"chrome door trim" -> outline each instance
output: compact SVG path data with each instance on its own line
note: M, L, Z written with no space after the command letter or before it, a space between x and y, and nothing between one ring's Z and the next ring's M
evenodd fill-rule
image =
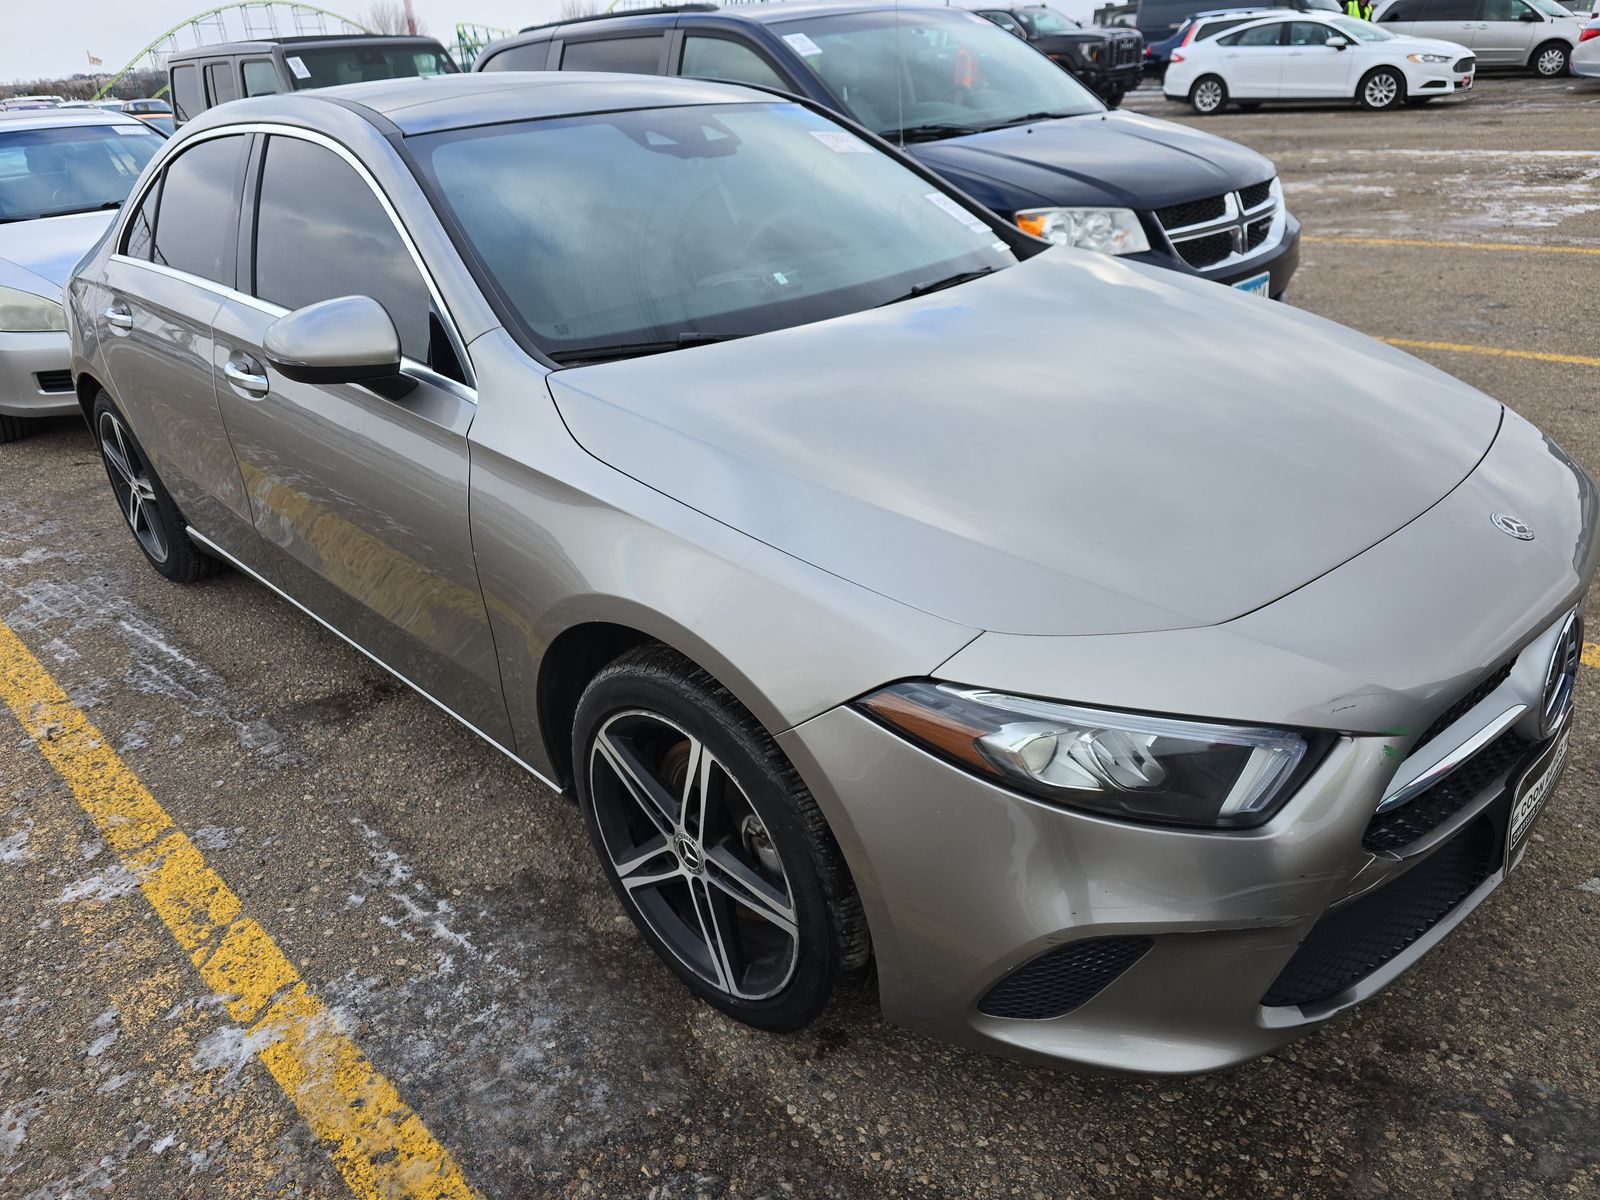
M186 137L158 159L144 181L123 205L118 215L112 259L159 268L185 281L209 284L212 290L220 290L237 299L242 294L154 262L132 258L121 252L128 226L156 181L164 174L170 162L192 146L217 137L253 134L293 137L328 149L354 169L378 201L399 235L438 309L445 332L468 378L466 386L475 390L475 372L453 315L396 208L370 171L356 155L337 141L321 133L275 122L252 122L217 127ZM253 297L244 297L260 306L264 303ZM268 310L287 311L268 305Z
M1433 765L1416 775L1406 783L1390 790L1375 810L1380 813L1390 811L1412 799L1453 772L1471 757L1519 720L1530 710L1526 704L1517 704L1509 708Z
M563 794L564 789L541 773L499 742L316 613L191 526L186 526L186 534L210 553L224 560L298 609L364 656L433 704L497 750L558 795Z

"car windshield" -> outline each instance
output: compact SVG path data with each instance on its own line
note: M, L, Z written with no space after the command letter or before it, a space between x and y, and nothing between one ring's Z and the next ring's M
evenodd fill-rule
M916 173L809 109L784 102L650 109L504 124L412 137L406 144L466 236L483 272L537 345L559 362L578 362L665 350L819 321L904 299L917 292L1011 266L1017 258L989 224Z
M1393 40L1394 35L1369 22L1350 17L1336 17L1329 22L1355 41L1363 43Z
M119 207L145 166L162 144L162 138L142 124L122 123L0 131L0 223Z
M414 45L391 46L368 44L313 47L285 47L284 60L296 89L324 88L343 84L456 73L454 62L437 49Z
M1034 33L1044 35L1075 32L1082 29L1081 24L1048 7L1018 10L1016 14Z
M959 10L897 12L885 9L788 21L774 27L856 121L895 141L952 136L1048 116L1068 116L1104 112L1104 106L1072 77L1020 39L972 13Z

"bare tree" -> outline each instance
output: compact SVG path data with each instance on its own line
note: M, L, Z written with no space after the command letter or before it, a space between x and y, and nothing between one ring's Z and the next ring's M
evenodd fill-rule
M408 12L409 6L401 0L377 0L369 8L361 23L374 33L385 34L406 34L411 32L410 23L414 19ZM416 19L414 31L419 34L426 32L425 24Z
M601 10L601 6L598 0L562 0L560 15L562 20L572 20L598 14Z

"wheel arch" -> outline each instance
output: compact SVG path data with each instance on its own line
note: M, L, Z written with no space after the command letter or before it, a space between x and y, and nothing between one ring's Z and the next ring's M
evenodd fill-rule
M76 377L74 385L78 404L87 426L93 429L93 407L97 396L103 391L110 395L109 391L94 375L87 371L82 371Z

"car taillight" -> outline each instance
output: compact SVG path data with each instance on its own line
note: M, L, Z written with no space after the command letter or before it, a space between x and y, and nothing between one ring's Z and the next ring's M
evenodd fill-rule
M1173 52L1170 56L1169 61L1173 63L1180 63L1186 60L1181 53Z
M1580 43L1600 36L1600 26L1593 28L1587 28L1581 31L1579 39Z

